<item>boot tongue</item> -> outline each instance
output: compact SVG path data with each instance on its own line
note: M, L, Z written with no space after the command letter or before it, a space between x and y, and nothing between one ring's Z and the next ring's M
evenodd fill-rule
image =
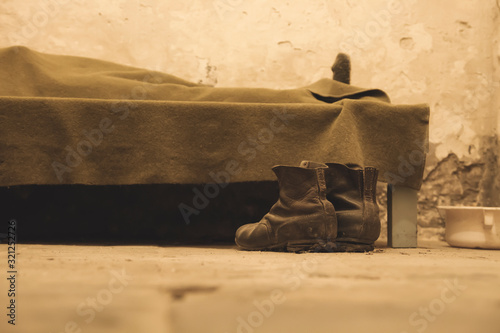
M325 164L317 162L309 161L303 161L300 163L300 167L305 168L326 168L329 167Z

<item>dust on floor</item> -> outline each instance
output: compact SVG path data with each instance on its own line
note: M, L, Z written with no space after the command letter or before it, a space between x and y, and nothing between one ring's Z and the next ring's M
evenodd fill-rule
M304 254L237 251L234 247L81 246L17 244L16 309L16 326L8 324L8 315L7 245L0 245L5 261L1 265L4 278L0 279L1 332L45 332L49 333L74 332L168 332L241 333L274 332L455 332L500 333L500 251L452 248L441 242L421 242L417 249L396 249L380 246L372 253L322 253Z

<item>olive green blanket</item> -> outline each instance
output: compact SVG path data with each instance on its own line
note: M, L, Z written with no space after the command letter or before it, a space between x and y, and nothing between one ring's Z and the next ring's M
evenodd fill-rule
M170 75L88 58L43 54L22 47L0 48L0 186L32 184L88 184L95 185L177 183L218 183L275 180L270 168L276 164L297 165L304 159L326 162L356 163L380 168L380 180L403 185L418 189L421 184L427 146L429 111L428 105L392 105L385 93L377 89L364 89L326 79L302 88L283 90L247 88L215 88L189 82Z

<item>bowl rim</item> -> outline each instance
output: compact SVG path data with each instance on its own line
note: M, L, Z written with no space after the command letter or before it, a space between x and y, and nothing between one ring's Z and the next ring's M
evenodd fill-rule
M474 206L437 206L438 209L449 210L483 210L483 211L487 210L496 211L500 211L500 207L492 207Z

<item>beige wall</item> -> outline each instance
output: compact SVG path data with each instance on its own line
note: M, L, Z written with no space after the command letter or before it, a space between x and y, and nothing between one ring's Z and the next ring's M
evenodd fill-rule
M313 0L217 0L211 1L133 0L51 0L3 0L0 6L0 47L22 44L42 52L87 56L167 72L189 80L219 86L234 86L288 88L306 85L319 78L331 76L330 67L337 53L343 51L351 55L353 64L352 83L361 86L382 88L389 93L395 103L428 103L431 107L430 153L427 165L427 184L422 192L421 203L428 212L437 204L486 204L490 195L485 189L494 177L498 177L498 164L486 161L498 155L498 147L494 142L494 136L500 134L500 103L499 90L500 66L499 21L500 5L494 0L395 0L391 1ZM434 211L423 216L425 226L441 228L442 223Z

